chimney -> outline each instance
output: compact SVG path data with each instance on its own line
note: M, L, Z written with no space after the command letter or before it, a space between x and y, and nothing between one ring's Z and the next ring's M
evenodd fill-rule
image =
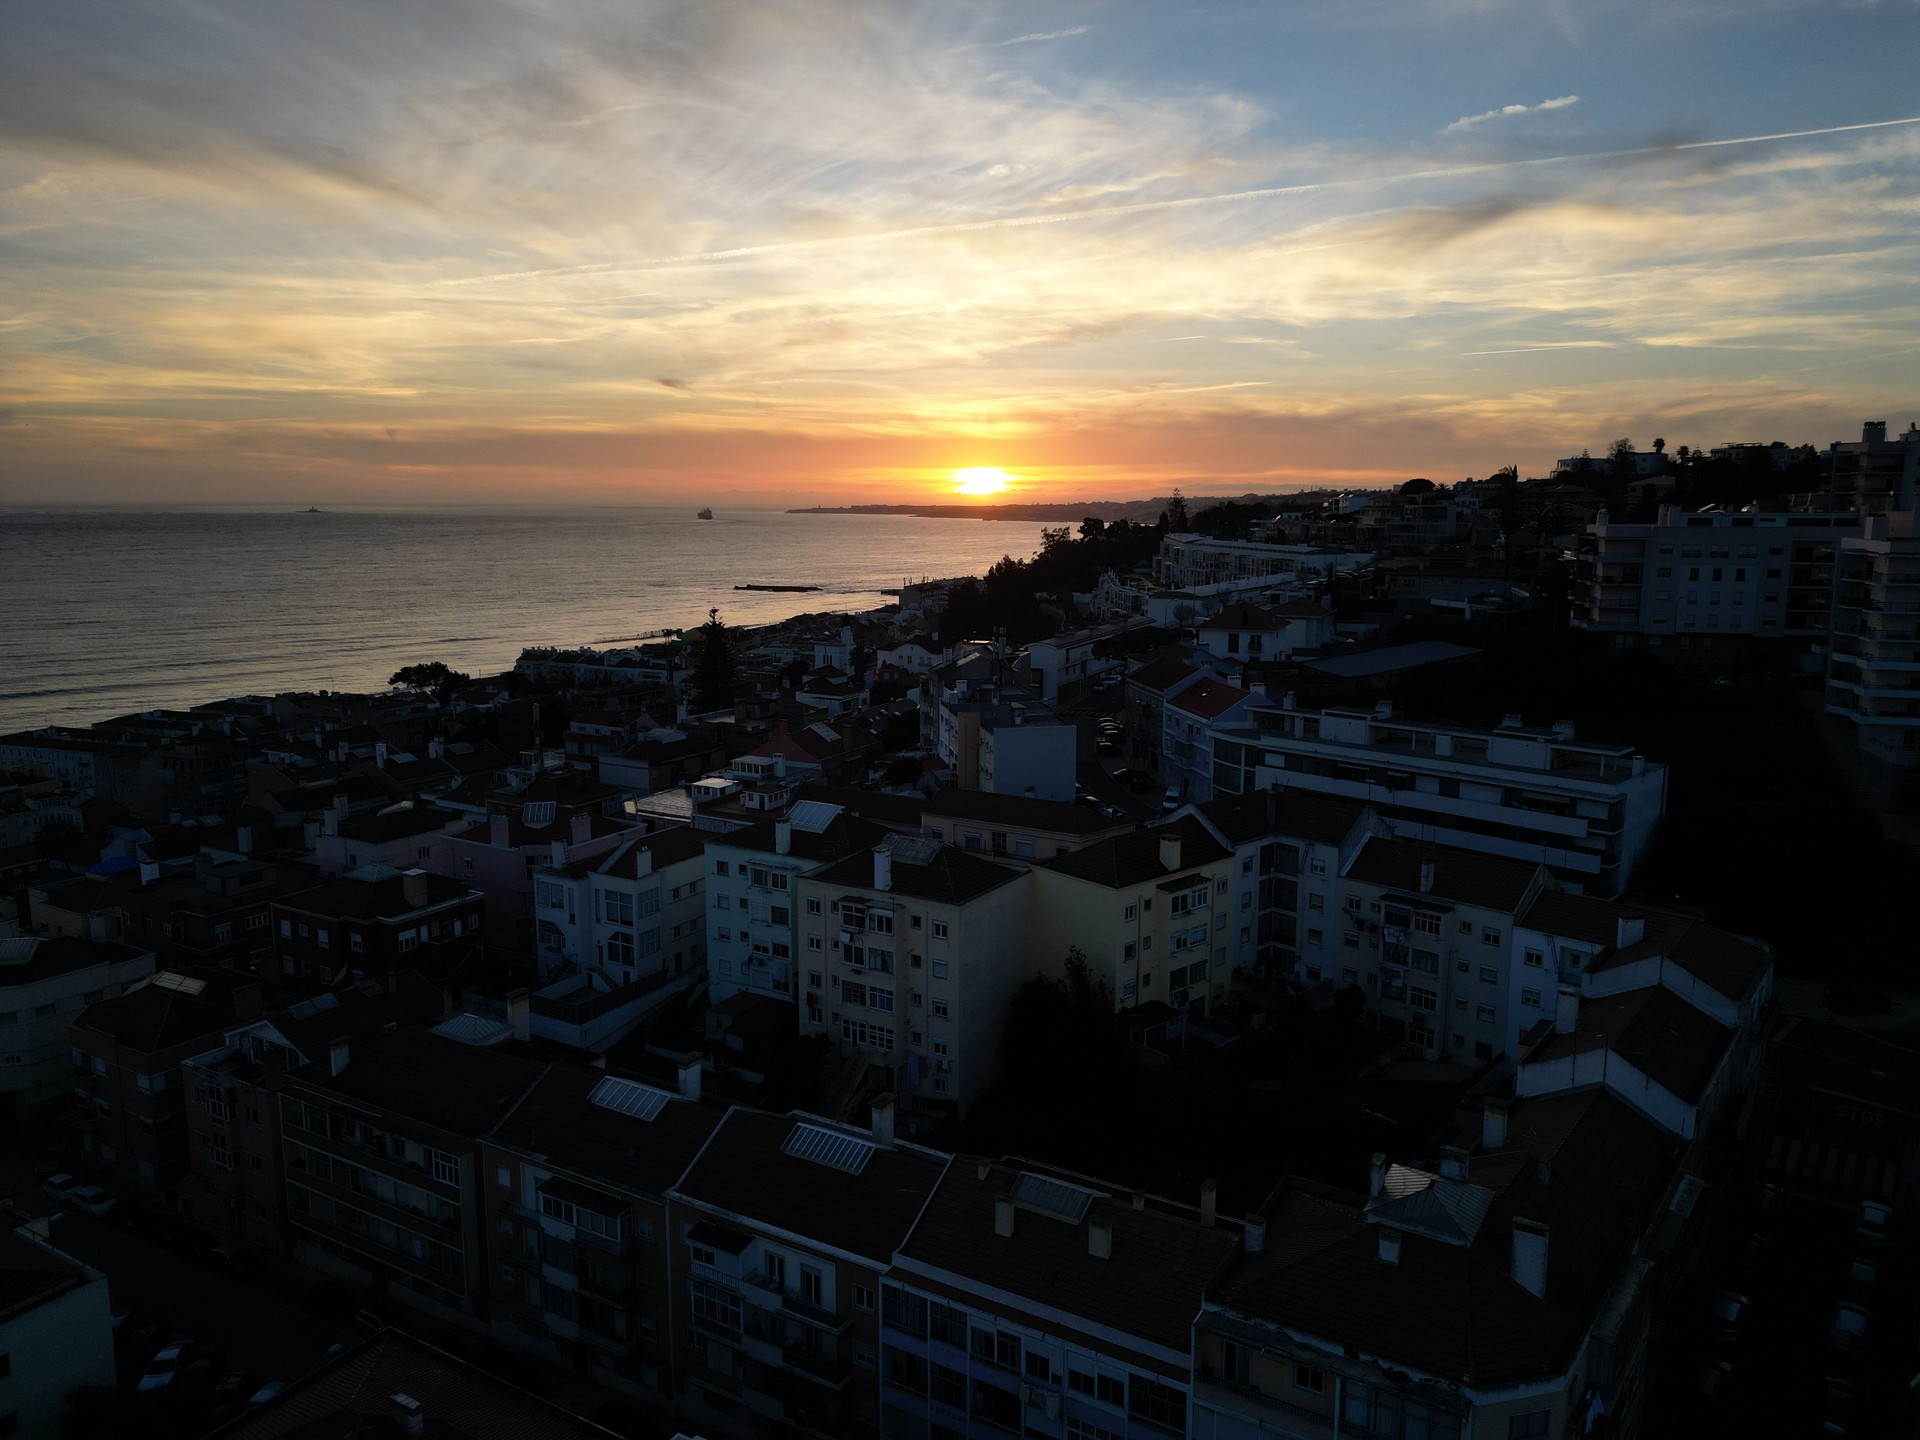
M424 1434L425 1416L421 1402L403 1393L394 1393L390 1397L392 1415L399 1429L407 1436L419 1436Z
M1171 872L1181 867L1182 843L1180 836L1172 833L1162 833L1159 844L1160 860L1164 870Z
M333 797L331 803L332 808L339 818L344 821L350 813L350 804L348 796L344 794L338 794Z
M1483 1103L1482 1149L1489 1151L1503 1148L1507 1142L1509 1104L1505 1099L1498 1097L1487 1097Z
M322 834L329 836L338 836L340 815L330 807L322 814Z
M1387 1159L1384 1153L1377 1152L1371 1157L1369 1176L1369 1198L1379 1198L1383 1191L1387 1169Z
M1514 1280L1535 1297L1544 1300L1547 1281L1548 1250L1550 1231L1546 1223L1515 1216L1513 1221L1511 1274Z
M1514 730L1524 728L1524 717L1518 714L1507 714L1501 721L1498 728L1505 730Z
M1576 992L1562 990L1557 993L1554 1027L1556 1033L1565 1035L1574 1033L1577 1027L1579 1007L1579 998Z
M157 882L160 874L160 867L158 862L142 860L139 869L140 883L143 887Z
M376 768L384 770L388 757L388 744L384 741L376 742L374 755Z
M1111 1223L1101 1220L1091 1220L1088 1225L1088 1251L1091 1257L1102 1259L1110 1259L1112 1255L1113 1241L1113 1233Z
M1421 858L1419 874L1419 889L1421 894L1431 894L1435 881L1436 866L1434 859L1429 856Z
M1258 1254L1263 1252L1267 1223L1265 1216L1256 1214L1246 1217L1243 1232L1243 1249L1250 1254Z
M512 1030L513 1040L527 1043L531 1038L531 989L523 987L512 992L506 997L507 1007L507 1018Z
M1386 1226L1376 1226L1377 1236L1378 1258L1384 1263L1396 1265L1400 1262L1402 1235L1399 1230Z
M567 847L566 842L559 840L554 840L549 843L549 861L551 868L558 870L565 868L568 862Z
M991 1163L985 1160L980 1160L977 1165L976 1170L977 1180L984 1182L991 1176Z
M236 849L243 855L251 855L254 845L254 836L253 827L246 825L236 827Z
M1202 1183L1199 1209L1201 1225L1212 1228L1216 1222L1217 1204L1217 1179L1209 1178Z
M1132 1196L1132 1208L1137 1211L1145 1211L1147 1202L1147 1197L1145 1191L1135 1191Z
M1616 919L1616 948L1622 948L1641 943L1645 937L1645 919L1641 916L1631 916L1622 914Z
M677 1074L679 1098L690 1101L698 1101L701 1097L703 1069L703 1056L698 1052L688 1052L679 1057Z
M1014 1234L1015 1218L1015 1204L1010 1196L997 1197L995 1204L995 1234L1003 1238L1009 1238Z
M406 904L412 911L424 908L429 902L429 882L425 872L417 869L412 869L402 873L403 896Z
M1468 1173L1468 1152L1464 1147L1453 1145L1442 1146L1440 1173L1443 1178L1460 1181L1466 1180Z
M577 846L587 843L592 837L591 815L583 812L572 815L569 822L569 839L571 844Z
M787 772L787 757L783 754L777 754L774 758L773 772L775 779L785 779Z
M889 891L891 886L891 852L884 846L874 849L874 873L873 888L883 892Z
M329 1054L330 1060L330 1075L337 1077L346 1069L350 1061L350 1042L345 1038L338 1038L331 1043Z
M645 878L653 874L653 859L651 846L639 848L632 856L632 862L636 878Z
M444 758L445 750L445 742L443 738L434 738L428 744L428 755L430 759L439 760Z
M894 1142L895 1118L895 1101L893 1095L883 1094L874 1099L871 1109L871 1131L873 1142L881 1148L891 1148Z
M776 854L786 855L791 853L792 841L792 824L790 818L780 817L774 823L774 846Z
M510 846L510 822L508 816L497 814L490 817L490 845L503 848Z

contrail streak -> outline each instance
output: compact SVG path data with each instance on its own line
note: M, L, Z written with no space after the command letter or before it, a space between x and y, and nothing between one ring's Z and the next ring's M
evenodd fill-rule
M477 285L527 279L630 272L916 238L1051 225L1349 189L1392 185L1593 161L1634 158L1819 137L1920 124L1919 116L1794 131L1434 168L1385 175L1322 181L1054 213L1010 216L974 221L944 223L861 234L786 241L661 257L458 278L438 282L446 286Z

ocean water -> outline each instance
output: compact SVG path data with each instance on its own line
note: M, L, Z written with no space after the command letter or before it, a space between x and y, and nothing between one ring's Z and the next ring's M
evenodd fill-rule
M1039 523L721 510L712 522L699 521L686 509L340 509L321 514L227 510L0 510L0 731L295 689L379 689L400 665L436 659L475 675L509 668L524 645L616 645L650 631L698 626L715 605L730 624L766 623L802 613L870 608L887 602L882 589L925 577L980 573L1007 553L1023 559L1039 548ZM753 593L731 588L744 583L820 585L820 593Z

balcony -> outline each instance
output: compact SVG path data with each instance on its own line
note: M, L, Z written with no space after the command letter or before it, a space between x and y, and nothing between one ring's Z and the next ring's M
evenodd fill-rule
M782 1361L787 1373L833 1390L843 1389L851 1378L851 1362L846 1356L831 1354L805 1346L788 1346L783 1348Z

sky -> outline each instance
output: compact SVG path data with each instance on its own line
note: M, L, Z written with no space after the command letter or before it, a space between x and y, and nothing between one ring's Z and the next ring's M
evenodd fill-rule
M0 502L848 503L948 497L956 470L1005 471L1010 497L1065 500L1456 479L1515 463L1525 475L1621 436L1680 445L1857 438L1862 419L1920 419L1920 2L1902 0L1209 0L1205 3L359 0L288 6L215 0L9 0L0 30Z

